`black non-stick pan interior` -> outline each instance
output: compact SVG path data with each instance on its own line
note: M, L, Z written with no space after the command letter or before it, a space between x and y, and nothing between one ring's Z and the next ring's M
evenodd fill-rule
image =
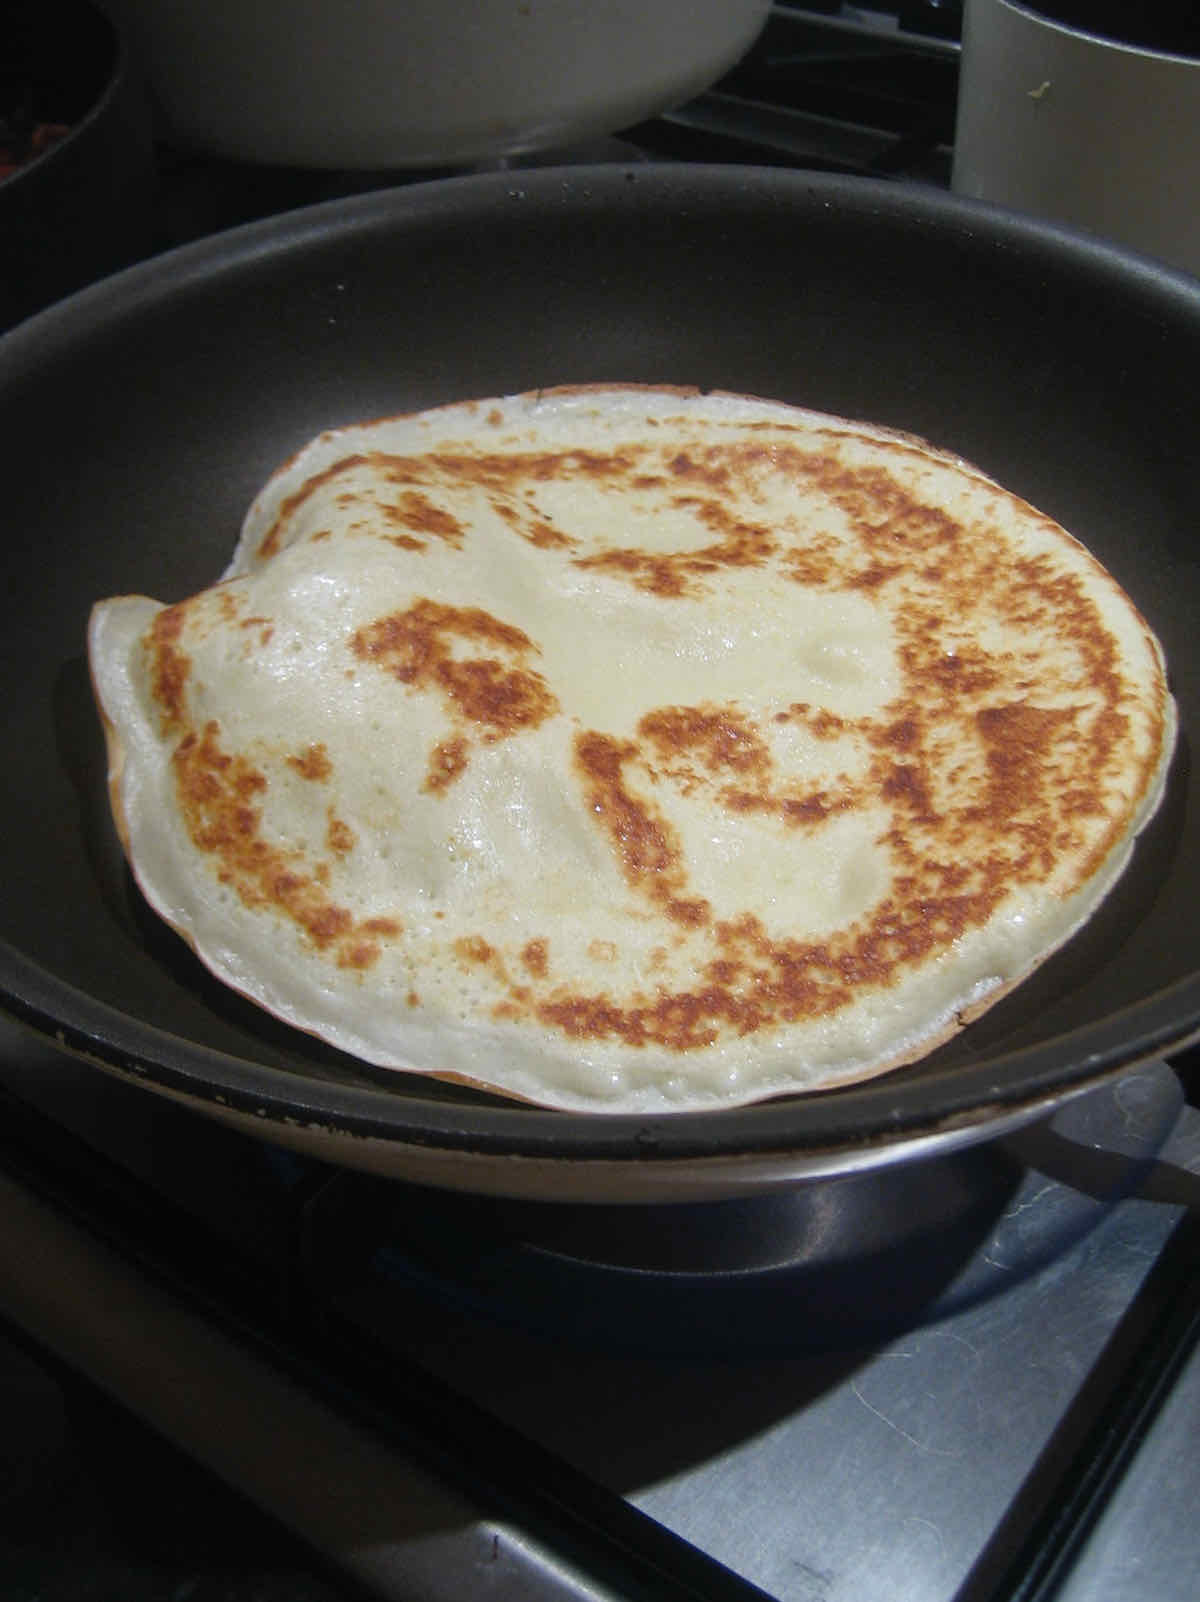
M1200 719L1197 396L1200 373L1200 284L1082 239L938 195L836 176L665 166L535 171L424 184L301 212L170 254L92 289L21 326L0 343L0 433L4 454L3 690L6 736L0 803L1 987L19 1016L118 1067L203 1098L393 1139L567 1156L722 1153L852 1142L1022 1105L1179 1043L1200 1029L1200 870L1188 736ZM968 458L1078 533L1130 591L1165 644L1184 729L1169 792L1127 875L1089 927L1007 1000L922 1065L864 1086L722 1113L646 1120L554 1114L372 1070L324 1049L224 992L139 902L106 813L103 750L86 676L83 629L94 599L131 590L173 600L213 580L228 560L244 508L269 471L314 433L331 425L465 398L597 380L668 382L760 394L912 431Z

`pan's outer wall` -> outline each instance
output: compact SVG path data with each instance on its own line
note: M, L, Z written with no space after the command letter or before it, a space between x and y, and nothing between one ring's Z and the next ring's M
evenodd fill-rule
M1082 240L948 198L859 180L766 171L661 167L544 170L428 184L295 214L177 252L98 287L24 325L0 344L0 424L7 454L2 656L10 755L0 843L2 986L25 1019L177 1092L248 1108L270 1119L317 1119L352 1132L437 1146L613 1159L831 1148L1000 1116L1183 1040L1200 1022L1195 906L1200 882L1186 735L1198 711L1195 380L1200 368L1200 285ZM133 590L173 600L209 582L225 566L247 501L276 464L322 427L477 396L603 380L690 384L754 393L907 429L959 452L1084 536L1144 609L1166 645L1186 732L1171 795L1128 877L1089 932L964 1037L920 1067L853 1090L720 1114L653 1120L575 1118L388 1080L305 1043L212 986L143 911L129 888L103 804L103 757L81 654L87 611L97 597Z

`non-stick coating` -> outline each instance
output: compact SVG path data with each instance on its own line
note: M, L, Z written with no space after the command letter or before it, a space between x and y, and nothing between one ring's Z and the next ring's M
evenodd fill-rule
M428 1146L619 1160L839 1147L991 1118L1180 1043L1200 1026L1200 867L1187 733L1200 718L1197 427L1200 285L1092 243L938 195L837 177L738 169L642 166L552 170L428 183L290 215L163 257L50 310L0 342L0 416L5 504L2 664L6 736L0 815L1 985L14 1011L36 1026L160 1086L263 1115ZM170 601L210 582L227 562L245 504L274 465L323 427L464 398L591 380L671 382L760 394L911 430L970 459L1075 531L1124 582L1166 645L1184 733L1168 798L1126 877L1089 928L1010 998L923 1065L858 1088L721 1113L647 1120L547 1113L364 1068L286 1029L222 990L144 909L127 876L107 813L100 740L83 661L85 618L94 599L132 590Z

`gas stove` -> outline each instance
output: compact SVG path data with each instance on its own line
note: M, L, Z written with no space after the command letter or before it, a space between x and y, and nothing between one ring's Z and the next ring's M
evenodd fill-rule
M775 1599L779 1602L1094 1602L1192 1597L1200 1567L1195 1429L1200 1419L1200 1066L1194 1056L1144 1063L1020 1133L957 1152L740 1201L657 1208L520 1204L445 1194L328 1167L213 1123L2 1025L0 1029L0 1377L8 1403L0 1497L0 1570L20 1597L348 1598ZM723 161L825 168L944 187L949 182L961 6L929 0L886 6L778 6L750 55L707 95L649 123L538 161ZM316 173L251 168L161 148L151 237L161 249L296 206L440 174Z

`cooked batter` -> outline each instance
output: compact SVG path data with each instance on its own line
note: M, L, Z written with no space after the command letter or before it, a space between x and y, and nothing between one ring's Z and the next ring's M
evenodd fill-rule
M1175 719L1157 641L1115 581L1062 529L967 465L908 437L754 399L667 389L586 387L472 403L325 433L282 468L255 500L225 579L174 606L134 596L100 603L90 625L93 673L110 743L113 813L146 897L222 979L288 1021L376 1064L451 1077L559 1108L644 1112L724 1106L858 1079L917 1058L1019 981L1086 919L1115 880L1161 794Z

